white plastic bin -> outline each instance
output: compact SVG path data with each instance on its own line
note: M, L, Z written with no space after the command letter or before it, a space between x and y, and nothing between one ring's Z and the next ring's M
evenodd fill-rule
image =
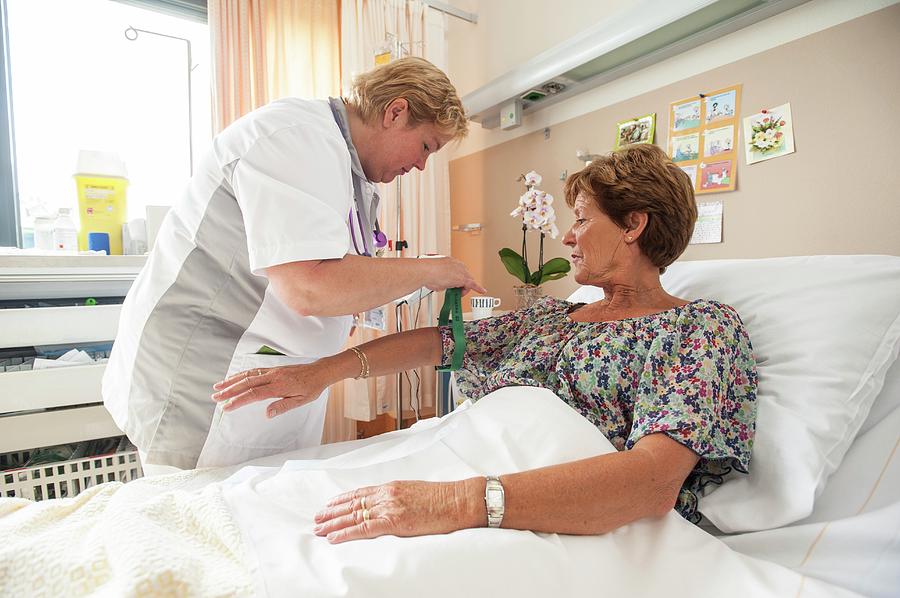
M121 452L43 464L25 468L13 469L0 472L0 496L25 498L35 500L54 498L72 497L89 488L110 481L127 482L144 476L137 450Z

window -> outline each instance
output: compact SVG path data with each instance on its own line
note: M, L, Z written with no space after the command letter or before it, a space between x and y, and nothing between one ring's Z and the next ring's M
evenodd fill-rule
M77 215L77 194L74 179L80 150L115 152L125 164L129 181L127 193L128 219L144 217L146 205L170 205L178 199L191 172L192 161L208 146L211 135L211 118L209 38L207 23L182 16L188 11L205 15L205 2L165 0L78 0L0 0L0 15L7 42L0 53L8 69L6 90L0 76L0 246L27 245L34 216L68 206ZM188 75L188 53L193 67Z

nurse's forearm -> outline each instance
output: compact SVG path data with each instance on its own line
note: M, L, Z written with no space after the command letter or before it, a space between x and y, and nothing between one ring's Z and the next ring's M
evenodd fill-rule
M369 376L380 376L392 374L423 366L440 365L442 357L441 335L438 328L432 327L412 330L386 336L355 347L364 354L369 366ZM330 384L344 379L357 377L361 372L362 366L361 361L354 351L349 350L323 359L319 362L329 373Z
M471 277L464 264L452 258L419 259L415 258L371 258L347 255L343 259L287 263L267 268L266 273L277 296L297 313L306 316L337 316L361 312L387 304L424 286L435 289L461 287L479 292L485 292Z

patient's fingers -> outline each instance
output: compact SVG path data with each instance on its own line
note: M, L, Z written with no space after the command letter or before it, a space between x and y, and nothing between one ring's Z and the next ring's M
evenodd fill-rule
M362 487L355 490L343 493L332 498L326 503L326 507L331 507L350 502L356 499L360 500L365 496L369 502L373 499L370 496L374 494L376 487L369 487Z
M307 397L299 396L285 397L270 404L267 409L266 416L271 419L298 407L305 405L318 398L318 394L315 395Z
M332 544L336 544L352 540L365 539L374 538L388 533L380 520L374 519L370 519L359 524L342 528L326 534L327 540Z
M350 514L355 511L361 511L372 507L374 502L370 499L364 497L362 498L353 498L350 500L322 510L315 514L314 519L315 523L320 523Z
M270 387L269 383L264 376L253 378L249 378L211 396L217 402L224 402L223 410L230 411L251 403L266 399L278 397L277 389Z
M233 376L214 386L214 388L221 388L218 392L212 394L211 397L214 401L220 402L235 398L245 393L254 388L270 384L274 378L274 370L260 369L248 370L237 375ZM233 381L226 386L220 387L220 385L229 381Z
M269 373L272 369L264 368L255 368L237 373L213 385L214 389L219 390L230 387L249 378L259 378Z
M386 528L379 531L380 522L377 511L372 509L356 509L347 514L318 523L312 530L317 536L326 536L330 543L338 543L350 540L376 537L386 533Z

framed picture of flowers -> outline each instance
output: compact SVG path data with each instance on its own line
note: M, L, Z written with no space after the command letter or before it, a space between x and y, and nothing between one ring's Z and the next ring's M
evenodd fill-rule
M764 110L743 119L744 138L746 153L746 161L748 165L795 152L790 103Z

